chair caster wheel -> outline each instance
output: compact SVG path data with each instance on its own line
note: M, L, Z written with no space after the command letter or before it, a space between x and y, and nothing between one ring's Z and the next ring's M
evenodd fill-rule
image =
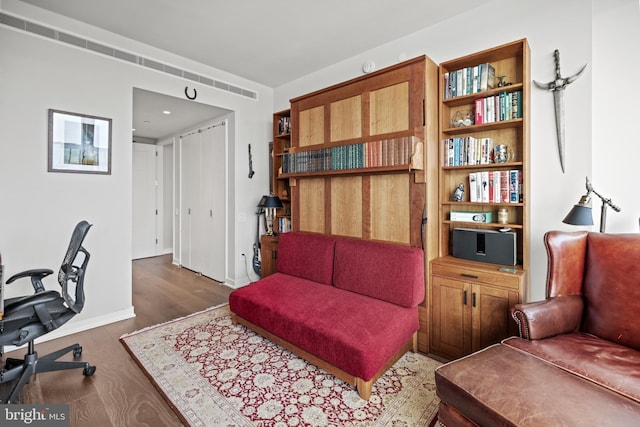
M96 369L96 366L88 365L83 370L83 375L86 376L91 376L95 373Z
M75 358L79 358L81 356L82 352L82 346L79 346L79 347L73 350L73 357Z

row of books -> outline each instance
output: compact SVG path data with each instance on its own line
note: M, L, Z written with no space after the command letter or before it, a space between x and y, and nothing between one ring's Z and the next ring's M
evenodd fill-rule
M404 165L408 165L411 161L411 157L421 139L411 136L346 145L293 153L284 154L282 161L282 174L326 171Z
M495 68L489 63L484 63L472 67L468 67L458 70L447 72L444 75L445 82L444 83L445 91L444 95L445 99L481 92L495 87Z
M278 229L280 233L290 232L291 230L291 219L288 217L278 217Z
M498 95L476 99L474 108L475 112L475 125L494 122L522 118L522 91L515 91L513 92L502 92Z
M290 117L281 117L278 121L278 135L287 134L291 133L291 122Z
M469 201L477 203L523 203L522 180L522 170L503 170L501 171L488 171L474 172L469 174Z
M482 164L488 164L493 162L493 139L488 137L482 138L477 138L470 136L465 137L455 137L444 140L444 166L458 166Z

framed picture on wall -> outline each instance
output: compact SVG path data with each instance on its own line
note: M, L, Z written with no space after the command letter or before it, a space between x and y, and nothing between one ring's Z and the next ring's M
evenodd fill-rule
M68 112L49 109L48 114L48 172L88 173L101 174L111 174L111 119L82 114Z

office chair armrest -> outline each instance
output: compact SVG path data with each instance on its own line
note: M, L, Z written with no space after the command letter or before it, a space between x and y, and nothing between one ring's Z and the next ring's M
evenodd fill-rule
M43 292L45 289L42 283L42 279L47 276L52 274L54 272L50 269L31 269L13 275L4 283L9 284L16 280L27 277L30 277L33 286L36 293Z

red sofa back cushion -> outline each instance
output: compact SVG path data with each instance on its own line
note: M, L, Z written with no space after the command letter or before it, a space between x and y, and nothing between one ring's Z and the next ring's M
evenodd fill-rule
M613 342L640 350L640 323L635 319L640 310L640 234L605 234L591 232L588 237L583 290L585 301L585 308L583 330L589 333Z
M425 289L424 262L423 251L418 248L387 243L375 242L364 240L339 239L335 245L334 286L339 288L365 295L406 307L416 307L424 298Z
M334 249L336 238L326 235L298 232L288 232L280 235L278 248L277 265L277 271L283 273L328 285L332 285L334 262Z

